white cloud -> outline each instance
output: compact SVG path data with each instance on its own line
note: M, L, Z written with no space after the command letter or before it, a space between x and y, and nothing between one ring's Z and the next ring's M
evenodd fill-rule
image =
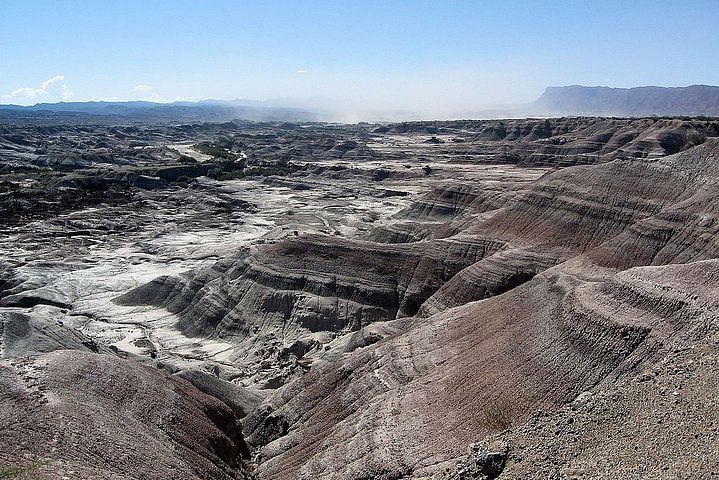
M57 75L41 83L43 90L47 90L49 87L55 83L60 82L64 82L64 75Z
M62 86L62 94L63 100L69 100L73 96L73 92L64 84Z
M3 95L3 98L14 99L20 99L25 98L33 100L38 98L42 95L48 93L43 90L39 88L24 87L16 89L8 94Z
M133 87L133 93L132 100L148 101L149 102L164 103L169 102L163 95L159 94L153 86L145 84L138 84Z
M53 101L68 100L72 97L73 93L64 82L64 75L56 75L42 82L39 87L21 87L14 90L9 93L2 95L2 99L8 99L20 103L31 103L41 101Z
M168 102L168 99L156 92L148 92L147 94L142 96L139 100L150 102L160 103L164 103Z
M305 74L309 72L306 70L301 69L296 71L297 74Z
M199 101L204 97L196 96L177 96L179 97L175 97L173 101L178 102L195 102Z

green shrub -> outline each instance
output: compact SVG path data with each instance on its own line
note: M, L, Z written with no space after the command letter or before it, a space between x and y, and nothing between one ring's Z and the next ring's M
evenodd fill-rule
M196 164L197 162L198 161L194 158L190 156L182 154L180 157L179 161L182 163L191 164Z
M207 173L207 177L214 179L220 179L224 172L221 168L217 167L210 169Z
M14 479L20 476L33 471L37 469L42 466L47 465L48 461L42 461L30 465L26 467L13 466L7 467L0 467L0 480L5 480Z
M240 156L230 152L231 146L232 148L231 142L221 142L203 142L193 145L193 148L201 153L217 158L235 161Z
M497 400L498 401L485 405L481 412L481 421L485 427L490 431L503 431L509 429L512 425L512 408L508 401Z
M15 478L24 473L26 471L20 467L0 467L0 480L3 480Z

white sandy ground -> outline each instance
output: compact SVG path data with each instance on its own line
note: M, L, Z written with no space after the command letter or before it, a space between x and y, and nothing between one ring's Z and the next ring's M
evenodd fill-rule
M323 213L324 191L297 191L284 187L270 187L258 181L227 181L222 189L241 198L250 200L259 207L259 213L241 213L242 222L228 229L226 225L186 231L179 215L170 220L178 223L169 232L157 236L145 231L118 247L109 240L93 239L80 259L58 254L51 262L52 252L43 252L42 259L37 259L41 245L23 245L11 237L0 243L0 250L6 258L27 262L16 270L31 279L38 279L34 294L72 305L72 309L63 321L66 326L77 328L104 345L114 345L120 350L147 356L149 349L135 345L136 340L147 338L159 352L159 358L178 364L198 364L209 360L225 363L238 356L233 345L218 340L187 338L175 329L176 317L165 310L152 307L131 307L115 305L112 299L161 275L178 275L185 271L210 265L219 258L244 247L292 236L294 231L354 234L357 228L339 223L343 219L354 224L362 223L358 217L371 210L380 212L385 218L406 205L406 197L383 199L370 198L359 201L352 197L332 200L333 204ZM46 305L40 305L27 309L16 309L29 313L63 316L60 308ZM99 213L99 207L83 210L80 215ZM43 230L43 225L35 225L36 230Z
M171 144L167 145L168 148L173 149L179 152L184 155L191 157L201 163L208 161L212 159L211 155L204 154L191 147L195 144L192 142L187 142L189 143Z
M334 180L311 175L292 179L313 186L307 190L297 190L284 186L277 186L269 179L218 182L202 177L199 182L223 194L250 202L258 207L256 212L230 212L230 222L225 219L197 221L197 212L206 206L182 208L166 212L163 200L157 201L158 209L152 227L117 238L107 235L85 238L83 250L73 254L44 245L42 240L33 242L28 230L43 232L58 230L57 220L36 222L17 235L0 238L0 253L10 260L25 263L15 269L34 281L34 294L72 305L70 312L46 305L21 310L26 313L63 316L64 325L77 328L102 344L140 355L150 355L149 340L161 359L179 366L197 365L209 361L229 365L243 353L231 344L217 339L186 338L175 327L177 318L165 310L152 307L131 307L115 305L112 299L161 275L178 275L185 271L210 265L219 258L241 249L305 233L319 233L353 236L385 222L418 195L429 190L442 177L399 179L380 182L352 179ZM540 169L517 169L511 166L485 166L439 163L430 164L456 177L480 178L485 185L499 184L507 178L532 181L546 172ZM91 215L113 219L114 214L98 207L66 215L69 220ZM407 196L373 196L372 191L389 189L407 192ZM353 168L373 169L387 166L387 162L378 161L352 165ZM405 162L390 167L403 172ZM173 145L177 149L189 149L190 145Z

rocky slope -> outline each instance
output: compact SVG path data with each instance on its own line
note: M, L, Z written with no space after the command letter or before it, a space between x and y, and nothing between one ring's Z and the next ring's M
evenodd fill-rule
M713 447L719 439L719 432L714 420L717 403L717 349L715 345L704 345L667 354L662 360L636 377L614 383L608 388L585 392L554 415L538 414L521 426L488 440L488 451L492 442L499 443L499 447L512 445L501 478L520 479L537 476L544 478L614 479L675 478L713 478L719 470L719 463ZM451 474L440 477L458 478L457 469L447 469Z
M0 459L5 477L14 473L39 479L75 478L98 479L144 478L149 479L183 478L194 479L246 479L245 463L248 453L238 418L224 403L195 389L190 383L134 361L123 360L112 356L64 350L37 357L0 361L0 426L3 436Z
M692 285L658 279L652 270L647 279L640 271L617 275L575 266L552 269L506 294L453 309L413 324L408 331L357 351L339 363L311 373L272 397L267 407L259 407L247 423L251 445L262 445L260 471L265 478L398 478L439 474L448 461L461 455L469 445L498 430L523 424L530 411L550 411L591 389L613 388L614 381L636 376L668 352L693 345L717 331L716 286L712 284L701 297L686 291ZM669 455L664 461L669 465L678 458ZM708 266L689 266L696 271ZM532 464L523 467L533 473Z
M555 409L588 390L636 376L671 351L699 344L717 329L716 262L708 260L719 256L717 212L717 142L712 142L685 153L648 162L618 161L598 166L568 169L543 178L525 195L484 222L469 229L534 253L521 256L520 266L532 272L509 268L507 259L518 254L504 251L494 264L482 259L465 274L458 274L445 284L442 301L429 302L428 312L441 311L425 320L415 320L407 330L353 353L344 360L316 370L278 392L248 420L251 445L262 446L261 476L272 478L396 478L434 474L445 461L461 454L471 443L492 432L523 422L530 411ZM546 265L536 261L537 252L558 265L538 274ZM507 292L494 297L498 277L504 275ZM682 262L683 267L633 268L642 265L660 265ZM449 299L463 306L447 310ZM467 303L489 295L490 299Z

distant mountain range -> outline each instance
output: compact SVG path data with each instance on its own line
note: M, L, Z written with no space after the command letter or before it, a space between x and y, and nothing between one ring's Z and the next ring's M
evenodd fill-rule
M142 101L114 102L73 102L43 103L30 106L0 105L0 123L165 123L220 122L235 120L302 122L313 121L356 121L345 115L341 103L330 105L317 99L299 100L286 99L273 101L232 100L209 100L190 102L158 103ZM538 100L530 104L506 109L477 111L469 116L477 118L511 118L535 116L719 116L719 86L697 85L685 87L658 87L652 86L629 88L592 87L573 85L547 88ZM412 113L393 115L404 120L412 119ZM372 113L374 120L382 119L383 113Z
M590 87L573 85L561 87L549 87L529 109L535 113L546 115L628 116L693 116L698 115L719 116L719 87L706 85L694 85L686 87L663 87L649 86L630 88Z
M74 102L42 103L31 106L0 105L0 122L41 123L47 122L58 123L170 123L193 122L223 122L237 119L259 121L315 121L319 119L317 113L299 108L275 106L265 106L258 102L206 100L198 102L157 103L142 101L112 102Z

